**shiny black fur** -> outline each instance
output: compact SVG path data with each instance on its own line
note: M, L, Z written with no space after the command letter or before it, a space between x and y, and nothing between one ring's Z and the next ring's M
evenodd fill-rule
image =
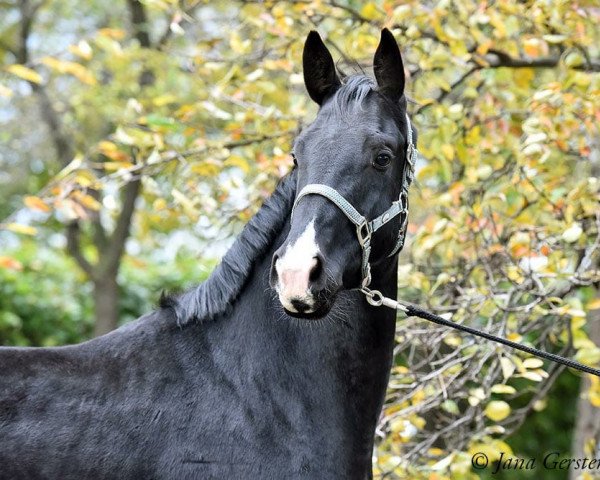
M308 92L322 104L317 120L298 139L299 167L286 177L248 225L207 282L181 296L164 298L159 309L107 335L82 344L56 348L0 348L0 479L328 479L370 479L374 432L384 398L393 352L395 311L371 307L355 288L360 264L359 250L349 221L322 197L303 203L290 227L290 212L297 190L314 177L340 188L367 216L387 208L397 191L405 147L404 97L396 98L397 88L380 89L366 77L339 83L330 73L316 77ZM329 285L328 314L318 321L287 317L268 283L272 255L293 237L316 211L319 218L319 238L330 235L327 252L335 284ZM395 299L397 259L384 257L393 244L395 231L391 228L375 240L373 286ZM394 166L386 173L368 171L368 157L385 141L391 141L396 156ZM305 71L315 48L322 54L318 38L310 34L305 52ZM319 151L332 154L317 161ZM382 37L382 42L390 42L391 35Z

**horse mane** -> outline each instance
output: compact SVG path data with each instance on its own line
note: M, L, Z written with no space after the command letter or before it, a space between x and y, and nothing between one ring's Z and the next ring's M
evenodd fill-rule
M238 297L248 280L255 265L265 256L283 228L291 212L296 190L296 169L280 180L274 192L264 203L259 210L246 225L234 243L224 256L220 263L206 281L180 295L163 295L160 300L160 307L173 312L180 327L196 321L200 322L212 320L221 315L225 314Z

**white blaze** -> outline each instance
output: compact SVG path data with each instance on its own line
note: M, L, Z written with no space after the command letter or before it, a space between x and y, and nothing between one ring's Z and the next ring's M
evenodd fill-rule
M295 300L301 301L311 306L315 303L309 290L309 281L310 273L316 265L316 259L319 249L316 240L316 235L313 218L307 226L305 230L297 239L293 244L287 246L284 254L276 262L275 266L278 276L278 283L276 288L281 302L286 309L293 312L297 312L290 301Z

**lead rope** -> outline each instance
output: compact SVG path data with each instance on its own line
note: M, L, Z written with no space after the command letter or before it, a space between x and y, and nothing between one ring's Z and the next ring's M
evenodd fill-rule
M440 325L448 327L501 344L505 345L509 347L574 369L600 377L600 370L580 363L574 360L506 339L471 327L456 323L434 314L414 305L406 305L390 298L385 297L378 290L360 289L365 295L369 304L376 306L385 306L403 312L408 317L413 316L427 320Z

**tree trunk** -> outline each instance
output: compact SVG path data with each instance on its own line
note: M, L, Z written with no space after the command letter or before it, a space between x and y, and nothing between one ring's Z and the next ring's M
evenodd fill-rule
M572 455L573 458L598 458L600 451L600 408L594 407L590 402L587 396L591 383L587 375L582 378L577 406L577 416L573 438ZM600 346L600 310L593 310L588 313L589 337L596 345ZM571 470L569 478L573 480L580 478L583 470ZM593 469L590 473L597 473L597 469Z
M94 293L95 315L94 336L99 336L107 333L113 330L117 327L119 318L119 310L118 306L119 294L118 284L116 278L116 274L108 273L103 277L94 281Z

